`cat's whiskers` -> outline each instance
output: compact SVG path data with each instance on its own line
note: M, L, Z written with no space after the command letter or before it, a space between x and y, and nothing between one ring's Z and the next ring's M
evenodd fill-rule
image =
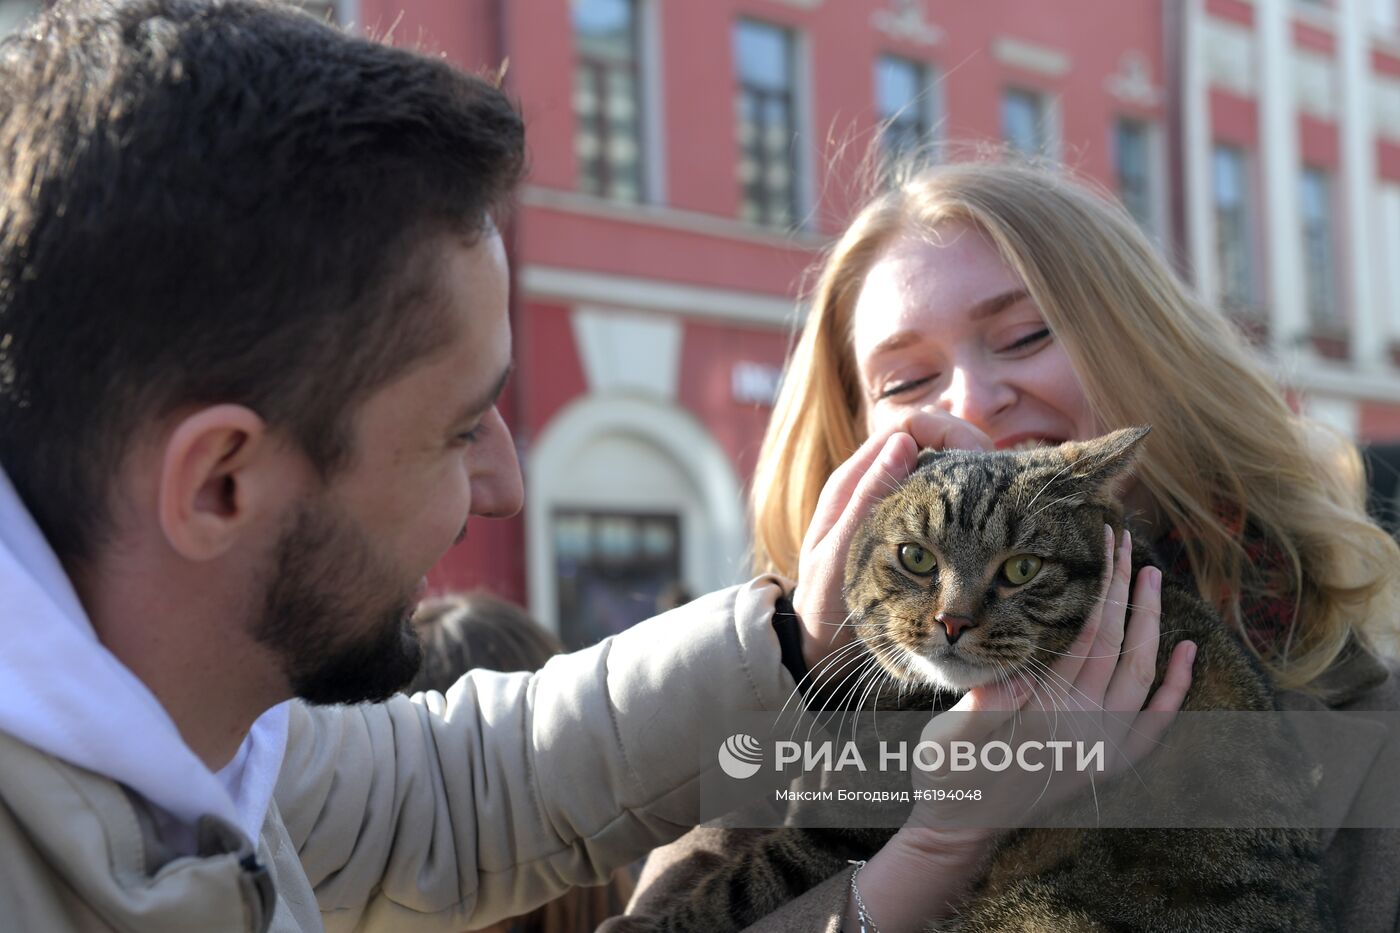
M1022 508L1029 510L1042 493L1051 486L1054 482L1074 465L1072 461L1067 463L1048 480L1042 486Z
M874 653L876 644L873 640L866 645L871 649L871 653L865 656L855 655L858 662L850 672L831 688L828 695L832 697L848 696L855 691L873 667L879 667L879 660ZM839 709L832 711L817 711L813 721L809 728L807 737L809 742L813 733L821 723L821 713L826 712L832 712L832 716L827 719L828 725L834 717L844 711ZM856 677L850 688L843 695L841 689L852 677Z
M1057 504L1063 502L1073 499L1080 495L1079 493L1071 493L1071 494L1052 500L1027 516L1027 520L1034 518L1038 516L1047 509L1052 507Z
M1123 749L1112 738L1108 738L1109 743L1113 746L1113 750L1137 779L1141 784L1145 782L1129 756L1123 753ZM1087 696L1063 676L1038 659L1032 657L1027 659L1031 663L1037 665L1087 699ZM1124 717L1116 712L1107 710L1097 704L1092 704L1097 707L1097 711L1113 718L1116 722L1125 723ZM1138 731L1132 721L1126 722L1128 732L1140 737L1145 737L1143 733ZM1094 791L1096 815L1098 811L1096 786L1092 774L1090 774L1090 784ZM1135 714L1126 714L1132 716L1135 720ZM1073 725L1074 721L1072 716L1070 720Z
M865 659L870 645L894 636L884 632L878 632L866 640L855 640L841 647L822 660L804 676L803 683L812 678L809 687L816 686L819 677L824 677L828 681L838 673ZM828 686L829 693L835 693L835 687ZM800 682L794 694L800 693ZM804 705L803 710L807 711Z
M797 683L776 718L780 722L795 697L799 701L797 714L808 711L805 705L804 684L815 685L819 675L832 674L860 657L865 646L861 640L855 640L830 653L810 669L804 675Z
M847 704L846 708L838 710L833 718L836 722L836 736L838 740L845 729L846 721L849 716L853 723L859 713L863 699L864 690L873 678L877 678L882 668L878 659L873 654L867 664L862 667L859 675L851 687L848 695L860 693L861 697L860 701L853 704ZM809 741L811 736L809 731Z

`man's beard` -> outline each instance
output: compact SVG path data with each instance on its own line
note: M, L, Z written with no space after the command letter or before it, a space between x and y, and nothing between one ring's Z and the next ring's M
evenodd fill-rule
M260 617L253 621L253 637L278 655L294 695L314 704L358 703L385 700L410 682L420 666L423 649L410 619L413 588L405 587L352 519L324 500L300 508L276 546Z

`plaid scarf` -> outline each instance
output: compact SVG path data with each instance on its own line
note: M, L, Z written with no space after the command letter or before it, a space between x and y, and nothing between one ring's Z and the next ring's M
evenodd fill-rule
M1281 550L1251 524L1244 526L1241 542L1246 553L1245 581L1240 598L1240 607L1245 637L1256 651L1266 657L1283 644L1294 624L1295 602L1288 596L1289 580L1288 564ZM1182 532L1174 528L1153 544L1163 571L1194 587L1195 583ZM1222 595L1220 607L1229 606L1233 594L1227 589ZM1226 522L1240 535L1240 518Z

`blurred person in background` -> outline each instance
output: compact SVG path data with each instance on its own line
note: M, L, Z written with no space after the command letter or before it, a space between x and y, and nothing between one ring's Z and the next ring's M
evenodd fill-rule
M423 646L423 664L405 692L412 694L427 691L446 692L470 670L505 672L537 672L550 658L565 651L557 638L534 620L521 606L483 591L460 594L448 594L420 603L412 619ZM573 890L527 914L506 920L487 929L492 933L591 933L607 918L623 912L635 885L628 869L619 869L605 885Z

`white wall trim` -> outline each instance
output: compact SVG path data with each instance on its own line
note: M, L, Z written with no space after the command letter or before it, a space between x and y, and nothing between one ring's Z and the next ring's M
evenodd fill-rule
M942 43L946 31L927 19L922 0L894 0L892 9L875 10L871 15L870 21L873 27L896 39L932 46Z
M1183 67L1183 122L1184 176L1187 246L1192 276L1199 298L1214 305L1219 291L1219 273L1216 267L1212 160L1214 143L1211 122L1209 95L1210 72L1207 57L1211 38L1204 0L1182 0L1187 4L1184 12L1185 48Z
M574 309L571 319L575 342L584 371L588 389L592 393L624 392L648 394L665 401L673 401L678 394L683 331L681 319L673 315L649 314L581 306Z
M1359 371L1348 363L1320 358L1308 350L1296 349L1284 355L1285 359L1266 358L1262 360L1279 385L1303 392L1311 392L1355 400L1400 405L1400 376L1379 372Z
M782 327L796 324L804 315L800 303L783 297L754 293L538 265L526 265L518 271L518 284L523 296L539 299L561 300L574 304L588 304L683 314L690 316Z
M1193 7L1192 18L1200 23L1202 41L1198 51L1204 58L1208 85L1213 84L1242 96L1255 96L1259 83L1259 40L1247 26L1212 17L1203 6ZM1262 14L1256 9L1256 19L1262 18Z
M520 193L520 204L604 219L658 226L685 232L788 249L797 248L814 250L826 245L827 237L798 229L786 234L774 229L723 216L678 209L664 205L631 203L602 198L578 192L527 184Z
M1072 58L1068 53L1055 48L1009 36L997 36L992 41L992 51L994 59L1004 65L1051 77L1061 77L1072 69Z
M1268 279L1265 299L1270 312L1270 337L1281 354L1309 330L1305 300L1304 261L1299 201L1301 158L1292 72L1294 63L1291 19L1288 15L1290 4L1269 2L1255 6L1257 36L1260 49L1260 158L1264 175L1262 207L1265 264Z
M1376 251L1383 238L1379 206L1382 202L1376 178L1376 138L1372 122L1370 53L1366 42L1369 11L1362 6L1361 0L1339 0L1340 31L1339 35L1341 178L1341 224L1345 232L1341 245L1346 254L1341 270L1345 278L1344 299L1351 309L1351 346L1354 360L1362 368L1382 369L1390 362L1384 334L1386 322L1380 269L1375 266Z
M558 600L551 522L554 505L578 503L578 496L571 494L573 458L594 439L614 433L641 438L669 456L685 471L706 505L711 540L696 539L699 529L685 529L684 548L707 548L715 558L703 564L709 571L687 582L705 592L735 582L747 575L746 559L749 552L742 486L723 449L690 414L677 407L651 400L619 395L594 395L576 399L551 420L529 452L526 467L526 542L529 603L532 615L553 631L558 631Z
M1149 108L1158 106L1163 101L1163 91L1152 80L1147 55L1136 49L1128 49L1119 59L1116 71L1108 76L1104 82L1105 89L1118 100L1124 103Z

